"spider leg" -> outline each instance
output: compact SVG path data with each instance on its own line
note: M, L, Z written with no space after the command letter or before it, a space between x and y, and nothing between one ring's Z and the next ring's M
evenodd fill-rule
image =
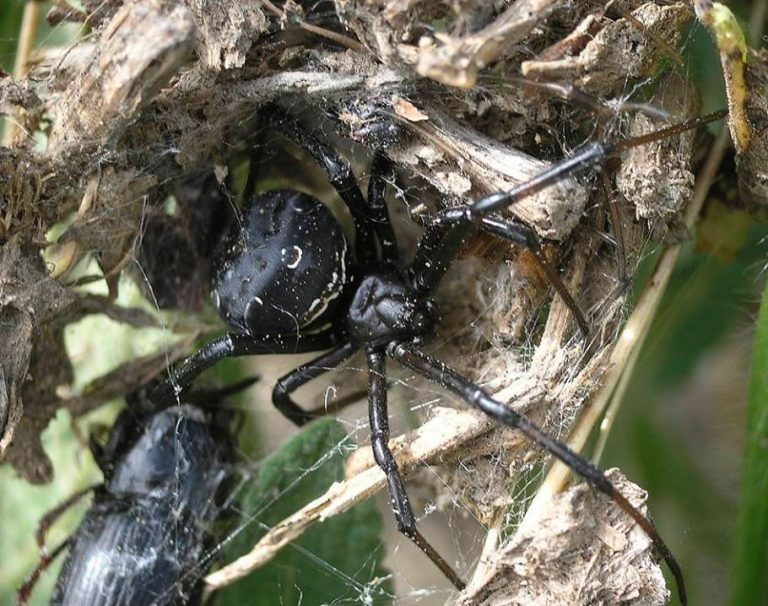
M595 114L603 120L614 116L618 112L630 112L635 111L657 119L665 120L669 119L669 114L662 109L646 103L637 103L619 100L615 100L607 103L598 97L583 90L568 82L553 81L549 82L533 80L528 78L505 75L503 79L499 78L488 77L484 79L493 80L507 88L513 89L526 88L543 92L552 97L558 98L571 105L579 106Z
M259 381L259 376L253 376L237 382L224 388L208 389L197 388L189 391L186 395L187 402L195 405L203 409L210 408L210 402L215 401L220 401L247 389Z
M679 565L666 544L647 518L637 509L614 487L601 470L559 441L547 434L525 417L491 397L477 385L462 376L442 362L420 351L410 344L396 341L388 347L387 353L406 367L437 383L462 398L467 404L481 411L499 423L520 431L533 442L558 458L577 474L584 478L590 485L610 498L642 528L667 564L675 579L681 604L687 604L686 592L682 572Z
M337 336L333 330L323 332L257 337L241 333L228 333L205 344L200 350L188 357L174 369L170 370L168 378L151 389L148 395L149 400L156 403L169 403L175 401L177 395L186 390L201 373L224 358L250 355L284 353L302 353L329 349L338 343Z
M306 129L297 121L278 108L271 107L269 122L281 133L311 155L320 168L322 168L331 184L348 207L351 213L355 227L355 246L356 258L362 265L376 261L376 247L374 239L374 224L376 217L363 196L349 162L330 146L321 141Z
M538 238L533 230L525 226L489 217L479 217L476 221L472 220L467 208L448 209L439 214L427 228L410 269L411 282L418 293L426 294L435 288L453 261L474 227L479 228L505 240L524 247L532 252L534 258L573 315L581 331L585 338L589 336L589 328L581 309L568 291L554 267L550 265L542 253Z
M381 351L369 350L367 356L369 371L368 391L371 444L375 461L386 475L393 510L398 530L419 547L422 551L441 571L457 589L463 590L465 585L452 568L416 528L416 521L397 464L388 445L390 434L388 420L385 357Z
M550 282L571 312L585 338L589 337L589 327L580 308L560 278L556 270L545 258L538 239L534 231L526 226L496 219L491 217L483 217L482 222L483 229L503 239L527 248L532 254L538 265L544 272Z
M586 146L576 154L557 163L526 181L505 192L493 193L464 208L472 222L478 222L481 217L499 211L568 177L583 172L600 163L607 158L616 156L628 149L664 139L722 118L728 113L719 111L677 124L643 135L613 143L604 143L595 142Z
M591 143L572 156L564 159L526 181L508 190L491 194L472 204L447 210L438 215L425 232L410 271L414 287L423 295L435 288L469 234L471 225L482 227L484 217L504 209L566 178L585 171L609 157L617 156L625 150L669 137L722 118L727 115L727 111L719 111L643 135L611 144Z
M394 177L394 172L391 162L383 153L376 153L371 166L368 191L368 207L372 218L373 226L380 244L382 255L382 260L394 263L398 261L398 250L396 236L391 221L386 203L385 196L387 181L387 177Z
M259 176L258 163L261 158L261 153L257 152L257 147L252 147L249 156L249 161L248 174L246 179L246 183L243 189L243 200L249 200L254 194Z
M340 346L297 368L280 378L275 385L272 394L273 405L287 418L300 427L315 418L314 413L305 411L294 402L290 396L291 393L303 385L334 368L352 356L358 348L349 341Z
M421 238L414 258L408 270L409 277L413 287L420 295L425 296L432 292L437 286L457 256L460 250L469 238L473 228L472 222L465 220L458 220L454 221L444 218L441 213L427 226Z

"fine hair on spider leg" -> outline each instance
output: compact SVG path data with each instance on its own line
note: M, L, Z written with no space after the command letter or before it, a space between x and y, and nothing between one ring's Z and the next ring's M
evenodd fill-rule
M491 194L472 204L444 210L428 221L412 262L404 265L397 257L396 237L384 202L385 178L391 169L385 156L377 155L372 168L367 200L363 195L347 160L282 110L271 106L268 124L303 149L317 162L352 214L355 231L354 252L350 252L344 234L326 206L314 197L292 190L275 190L247 198L240 220L230 225L214 263L213 298L216 309L233 331L208 343L170 372L169 378L153 390L150 398L157 403L172 403L202 372L223 358L270 353L326 352L277 380L272 397L274 407L299 426L313 418L290 397L297 388L337 367L361 349L367 359L370 430L375 461L385 473L398 529L418 546L459 590L465 585L459 576L418 531L400 472L388 444L389 436L385 361L387 357L437 383L500 424L519 430L542 449L554 455L599 491L607 495L646 532L674 575L681 602L686 603L684 582L679 565L648 519L618 492L600 469L466 378L419 349L433 336L440 317L431 296L474 229L530 249L543 267L549 267L540 252L537 238L530 228L496 217L495 213L571 175L582 172L627 148L664 138L722 117L719 113L672 126L638 138L605 144L595 143L510 190ZM577 304L558 279L552 281L585 336L590 332Z

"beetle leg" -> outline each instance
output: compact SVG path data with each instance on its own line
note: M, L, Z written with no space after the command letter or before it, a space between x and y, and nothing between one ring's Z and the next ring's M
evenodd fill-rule
M66 539L51 552L42 554L35 569L31 573L17 591L17 605L22 606L26 605L33 590L38 581L40 576L70 543L70 538Z

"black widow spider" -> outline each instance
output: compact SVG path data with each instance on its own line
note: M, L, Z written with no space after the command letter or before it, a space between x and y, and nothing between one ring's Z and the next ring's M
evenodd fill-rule
M594 144L509 191L492 194L473 203L439 212L427 225L411 265L400 267L395 236L384 199L386 176L392 169L385 157L377 153L372 165L367 201L362 194L347 160L281 111L271 107L270 124L314 157L351 212L355 227L355 255L350 255L343 231L326 206L314 197L294 190L274 190L248 198L240 219L231 225L214 265L213 298L216 309L233 331L211 341L181 363L151 395L154 401L170 401L189 386L200 373L223 358L259 354L328 351L279 379L273 390L273 404L289 419L300 426L313 418L290 398L292 392L363 350L367 358L370 431L375 461L385 473L398 529L421 549L458 589L464 588L462 580L419 532L396 462L388 446L389 437L386 378L387 357L446 388L499 423L518 430L542 448L556 456L596 489L608 496L646 532L676 578L681 603L687 603L681 567L653 526L610 482L598 468L442 362L421 351L420 346L432 336L439 317L430 297L474 228L532 250L575 316L582 333L587 334L587 325L577 306L541 255L537 237L530 228L490 215L566 177L585 170L629 147L668 137L716 118L710 115L617 144Z

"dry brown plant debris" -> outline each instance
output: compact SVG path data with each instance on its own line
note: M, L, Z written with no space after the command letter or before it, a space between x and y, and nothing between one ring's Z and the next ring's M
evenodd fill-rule
M275 3L259 0L85 0L83 12L55 8L48 19L83 21L83 38L64 49L39 49L24 80L0 79L0 112L13 114L21 129L12 146L0 148L0 317L4 326L0 349L0 455L32 483L50 481L50 466L38 436L61 405L78 414L99 404L98 398L128 392L162 371L185 347L119 368L85 395L64 399L57 393L72 380L61 332L66 324L87 313L112 313L136 324L149 321L138 313L114 310L108 301L89 302L65 277L83 258L96 258L113 289L122 270L134 260L146 209L158 207L181 180L204 171L225 179L233 150L242 149L258 126L260 107L276 102L299 116L327 116L321 129L329 140L365 151L382 149L396 162L413 218L439 205L469 200L526 179L590 138L613 138L662 126L639 113L621 115L616 109L629 94L663 108L676 120L696 113L696 90L681 74L660 74L661 67L680 64L676 49L693 14L687 2L573 2L565 0L334 0L317 19L308 3ZM640 152L621 163L620 188L614 185L615 161L596 179L568 179L521 203L511 211L549 242L547 251L590 321L591 337L584 343L560 298L551 300L524 252L489 247L480 238L438 295L446 316L444 337L454 337L438 352L552 432L562 436L599 384L626 311L624 283L651 236L679 235L679 218L692 184L693 133ZM508 504L517 472L536 463L537 455L516 433L485 428L453 449L464 465L444 467L453 486L483 521L490 522ZM571 105L517 81L521 75L578 87L586 94ZM503 482L488 482L467 471L502 450ZM53 248L44 235L63 220L70 225ZM49 249L58 266L45 267L40 252ZM34 133L47 135L45 146L35 143ZM655 199L664 180L663 205Z

